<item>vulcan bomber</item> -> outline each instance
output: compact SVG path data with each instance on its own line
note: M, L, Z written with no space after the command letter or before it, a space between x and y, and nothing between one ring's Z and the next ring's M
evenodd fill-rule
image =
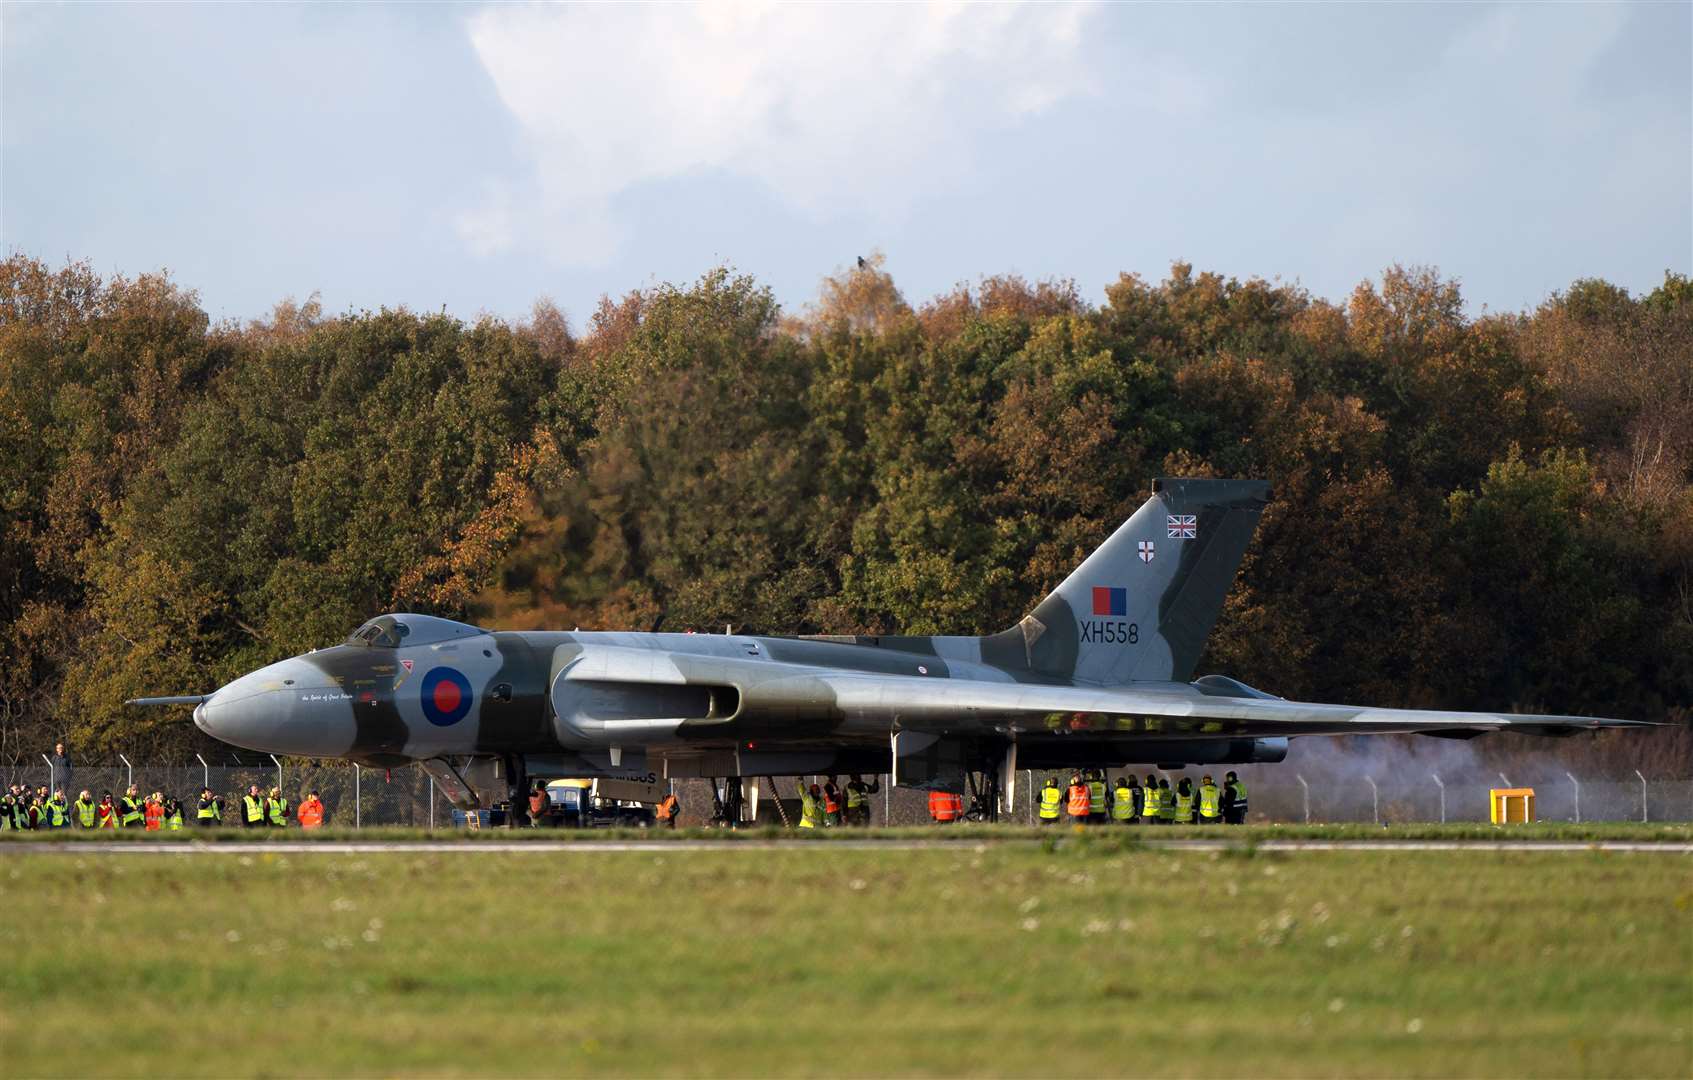
M767 636L601 631L497 631L423 614L384 614L357 628L343 643L268 665L205 695L135 699L134 705L192 705L195 725L226 744L274 754L343 758L374 766L420 763L462 809L508 802L518 818L531 779L561 777L721 780L732 804L747 779L810 774L880 774L905 787L974 790L984 806L1008 805L1019 769L1272 763L1284 759L1291 737L1407 733L1463 738L1500 730L1548 737L1632 723L1593 717L1395 709L1289 701L1217 673L1194 678L1194 668L1271 492L1267 483L1249 480L1159 479L1146 502L1018 624L986 636Z

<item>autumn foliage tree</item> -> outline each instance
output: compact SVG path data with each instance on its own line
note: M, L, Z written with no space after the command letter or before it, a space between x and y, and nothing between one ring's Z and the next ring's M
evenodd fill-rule
M184 755L200 735L121 708L128 695L205 689L259 664L334 641L374 612L407 608L506 626L826 632L990 633L1015 621L1134 509L1158 475L1258 476L1276 492L1201 664L1294 697L1395 704L1684 717L1693 692L1693 289L1676 273L1644 297L1599 281L1578 281L1531 312L1470 318L1457 283L1431 269L1392 267L1336 304L1290 286L1174 266L1161 283L1125 274L1093 305L1070 284L990 275L924 302L905 297L879 255L823 280L815 303L784 314L767 287L729 269L604 300L579 333L546 301L519 323L388 310L326 315L314 298L247 325L210 323L194 296L160 275L102 280L87 267L11 258L0 269L0 721L0 756L15 761L68 732L90 754Z

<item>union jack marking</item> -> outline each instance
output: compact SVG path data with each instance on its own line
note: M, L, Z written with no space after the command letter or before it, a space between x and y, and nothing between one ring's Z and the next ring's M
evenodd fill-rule
M1178 539L1196 539L1197 526L1196 515L1167 515L1167 538Z
M1138 553L1141 561L1148 563L1153 560L1155 553L1155 546L1153 541L1140 541L1138 544Z

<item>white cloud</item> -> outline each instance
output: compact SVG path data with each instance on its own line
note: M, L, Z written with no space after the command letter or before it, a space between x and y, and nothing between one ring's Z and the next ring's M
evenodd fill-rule
M733 4L692 6L644 5L493 6L476 13L467 26L475 51L524 136L534 175L491 189L483 205L457 215L456 223L470 250L486 254L532 243L560 262L588 265L609 258L618 244L611 199L635 184L717 169L762 182L793 208L813 216L900 206L943 189L970 169L975 138L1015 124L1095 87L1085 54L1084 32L1096 6Z

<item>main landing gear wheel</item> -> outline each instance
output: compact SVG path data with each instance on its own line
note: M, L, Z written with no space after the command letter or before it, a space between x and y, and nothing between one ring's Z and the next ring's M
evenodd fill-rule
M526 770L524 759L519 755L506 755L504 760L508 781L508 790L509 798L507 816L508 827L526 827L531 823L528 811L528 790Z

